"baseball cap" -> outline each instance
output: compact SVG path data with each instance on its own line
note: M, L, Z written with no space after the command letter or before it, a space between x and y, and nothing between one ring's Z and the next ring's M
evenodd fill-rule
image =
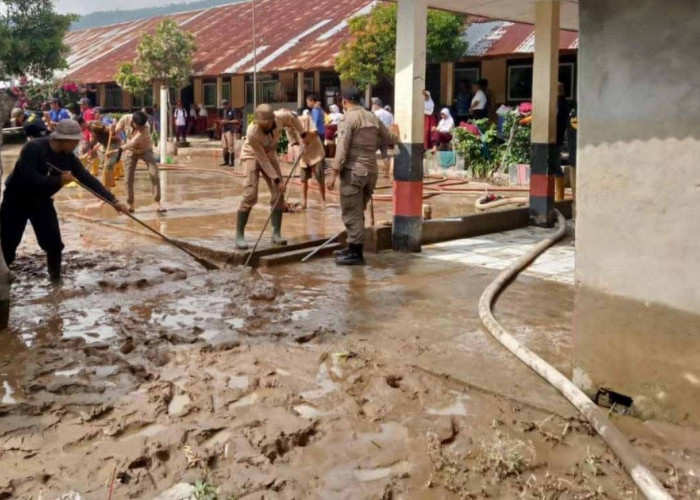
M82 130L80 126L77 121L71 120L63 120L56 125L55 131L51 134L51 138L57 140L75 140L79 141L82 137Z

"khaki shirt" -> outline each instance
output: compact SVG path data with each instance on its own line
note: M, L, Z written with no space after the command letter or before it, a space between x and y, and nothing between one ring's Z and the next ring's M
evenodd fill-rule
M358 175L365 175L378 172L377 165L376 153L380 146L394 144L399 142L399 138L392 134L377 116L359 106L355 106L344 115L338 126L337 145L334 168L339 171L350 169Z
M310 143L304 146L304 151L302 157L302 167L314 166L325 159L325 149L310 116L306 115L298 118L304 130L308 134L313 134L313 136Z
M254 123L248 126L244 143L241 152L241 160L256 160L265 173L272 178L278 177L274 172L273 165L278 166L277 148L279 140L284 130L291 143L300 143L300 136L304 130L298 118L287 109L275 111L275 127L269 132L265 132L258 124Z
M148 123L142 127L138 127L133 123L131 114L126 114L118 122L115 129L116 134L123 130L127 133L127 141L121 146L123 150L133 151L131 152L138 154L153 150L153 144Z

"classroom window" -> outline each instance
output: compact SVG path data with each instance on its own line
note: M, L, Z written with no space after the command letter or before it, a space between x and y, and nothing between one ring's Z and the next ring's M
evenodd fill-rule
M148 92L142 95L132 95L132 107L134 108L153 107L153 92Z
M108 109L120 109L122 106L122 101L123 93L121 88L117 87L109 87L105 89L105 103L104 107Z
M231 83L229 82L224 82L222 85L222 100L226 100L230 102L231 100Z
M217 107L217 99L216 84L214 81L209 83L203 83L203 98L205 107Z

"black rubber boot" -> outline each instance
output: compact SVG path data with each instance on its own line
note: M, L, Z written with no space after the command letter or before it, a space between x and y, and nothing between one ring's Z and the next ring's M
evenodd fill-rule
M60 251L56 253L47 253L47 263L49 278L52 283L56 284L61 282L61 267L62 255Z
M234 167L235 165L235 154L234 152L230 152L229 155L229 163L230 167Z
M365 265L365 261L363 255L363 245L359 244L350 244L348 248L349 252L345 255L337 256L335 261L337 265L349 266L358 265Z
M237 214L236 237L235 245L237 249L243 250L247 250L249 247L245 239L245 228L247 224L250 212L246 211L238 211Z
M272 213L271 221L272 229L272 240L273 244L280 246L287 246L287 241L283 238L281 234L282 214L282 210L278 209L274 209Z
M229 165L230 157L230 153L227 151L223 151L223 163L219 166L227 166Z
M349 247L346 247L346 248L334 251L333 254L335 257L342 256L348 255L350 251Z

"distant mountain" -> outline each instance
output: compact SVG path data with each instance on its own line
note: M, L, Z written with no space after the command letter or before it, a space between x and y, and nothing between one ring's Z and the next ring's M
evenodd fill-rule
M117 10L93 12L82 17L71 25L71 30L75 30L98 27L132 21L147 18L179 13L187 11L204 9L227 4L238 3L246 0L201 0L199 1L184 3L175 3L160 7L146 8L130 10Z

